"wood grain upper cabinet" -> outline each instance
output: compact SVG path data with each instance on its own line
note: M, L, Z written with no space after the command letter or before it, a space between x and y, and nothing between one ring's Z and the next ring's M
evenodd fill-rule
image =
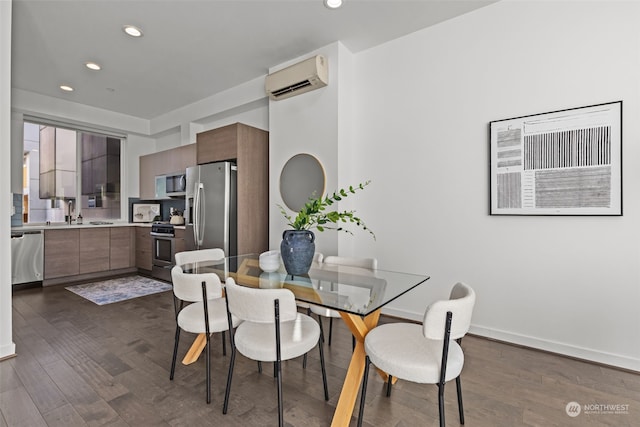
M197 134L197 158L198 164L203 164L220 161L235 160L237 167L237 250L239 254L248 253L258 253L268 250L269 198L269 135L267 131L239 123L230 125Z
M107 271L110 267L110 232L109 228L89 228L79 230L79 274Z
M152 200L156 198L155 189L155 177L161 175L176 173L183 173L189 167L197 165L197 159L196 144L190 144L142 156L139 159L139 198L145 200Z
M245 128L249 128L248 126L237 123L197 134L197 164L203 164L220 161L233 160L237 159L238 142L240 137L239 133Z
M133 267L135 263L134 252L135 238L133 230L131 227L113 227L109 229L110 231L110 264L109 269L114 270Z
M75 275L79 274L79 229L68 229L66 230L45 230L44 235L44 280Z

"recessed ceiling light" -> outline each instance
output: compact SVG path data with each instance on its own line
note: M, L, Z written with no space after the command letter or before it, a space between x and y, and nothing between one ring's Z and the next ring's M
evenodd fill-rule
M141 29L135 26L131 25L127 25L123 26L123 31L127 34L133 37L140 37L144 34L143 33Z
M101 66L98 64L94 62L86 62L85 65L88 69L95 70L95 71L100 70L101 70Z
M324 0L324 4L327 8L331 9L335 9L339 8L342 4L342 0Z
M68 85L59 85L60 89L64 91L71 92L75 89L74 88Z

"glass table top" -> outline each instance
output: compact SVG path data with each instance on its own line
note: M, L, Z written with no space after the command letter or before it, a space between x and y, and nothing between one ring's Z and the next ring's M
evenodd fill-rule
M223 282L230 276L239 284L257 288L288 288L294 293L296 300L344 312L365 316L377 310L395 299L428 280L430 276L381 270L373 270L364 268L313 263L307 275L289 275L281 264L277 271L267 272L262 270L259 265L259 253L229 257L218 260L210 260L180 265L185 273L195 274L204 273L216 273Z

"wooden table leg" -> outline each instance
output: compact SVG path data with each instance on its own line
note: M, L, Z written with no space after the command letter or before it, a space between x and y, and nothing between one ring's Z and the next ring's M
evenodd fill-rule
M206 334L200 333L196 338L188 351L182 361L183 365L188 365L195 362L199 357L206 345Z
M343 385L342 389L332 421L331 427L341 427L349 425L353 412L363 376L365 360L364 339L367 333L377 325L380 315L380 310L377 310L365 318L350 314L341 312L341 316L351 331L356 340L356 343Z

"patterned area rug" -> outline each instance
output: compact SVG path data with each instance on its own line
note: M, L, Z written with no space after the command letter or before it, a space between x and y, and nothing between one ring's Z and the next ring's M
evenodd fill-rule
M98 305L103 305L171 290L173 285L150 278L139 276L129 276L97 282L66 287L66 289L80 296L93 302Z

